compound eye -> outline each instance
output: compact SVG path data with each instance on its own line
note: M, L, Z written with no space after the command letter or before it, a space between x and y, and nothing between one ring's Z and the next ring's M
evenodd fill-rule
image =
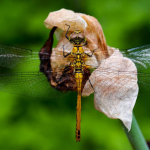
M78 37L82 39L85 39L85 35L83 33L79 33L81 34L78 34Z
M78 35L74 33L70 35L70 39L72 40L76 38L77 36Z

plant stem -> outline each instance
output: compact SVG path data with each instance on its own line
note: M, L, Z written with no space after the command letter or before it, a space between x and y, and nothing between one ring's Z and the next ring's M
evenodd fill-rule
M140 129L135 117L133 113L133 116L131 130L128 132L127 128L123 125L123 122L122 125L124 130L134 150L149 150L148 146L146 142Z

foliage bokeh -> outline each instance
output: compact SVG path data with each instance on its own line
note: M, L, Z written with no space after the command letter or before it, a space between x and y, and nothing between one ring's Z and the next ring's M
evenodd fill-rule
M109 149L121 150L132 149L119 122L120 121L109 119L103 114L94 109L93 99L93 95L82 99L82 110L81 133L81 143L75 143L76 99L76 92L64 98L56 99L42 99L26 97L0 92L0 149L7 150L13 149L18 150L49 150L51 149L56 150L63 149L67 150L74 149L93 149L111 150ZM49 12L58 10L64 8L87 14L96 17L101 24L106 38L107 44L113 47L124 48L128 48L145 45L150 43L150 18L149 20L150 12L150 0L136 1L110 1L112 0L104 1L79 0L73 1L66 0L48 1L35 0L29 1L0 0L0 44L33 49L40 49L48 38L49 30L44 27L43 22ZM150 131L149 127L150 121L150 112L149 110L150 102L148 98L139 94L139 96L136 104L134 110L135 115L143 133L146 139L150 140ZM54 45L57 45L56 39Z

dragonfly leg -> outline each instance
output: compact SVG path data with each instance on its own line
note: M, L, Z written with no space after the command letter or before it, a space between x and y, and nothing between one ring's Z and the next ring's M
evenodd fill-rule
M94 86L93 88L93 86L90 80L91 79L88 79L91 86L94 91L95 94Z
M66 54L65 56L64 44L63 46L63 54L64 58L70 55L71 53L71 52Z
M68 26L69 26L66 32L65 36L69 41L69 37L67 36L68 30L69 32L70 25L64 24Z
M84 46L88 44L87 41L86 41L84 45L82 46Z
M93 50L91 55L87 53L85 53L87 56L92 57L94 53L98 48L99 50L99 47Z

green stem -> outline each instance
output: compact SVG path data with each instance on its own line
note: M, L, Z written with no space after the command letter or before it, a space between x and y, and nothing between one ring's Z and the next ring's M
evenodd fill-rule
M149 149L145 140L139 127L135 117L134 118L134 113L133 116L131 130L128 132L127 128L123 125L123 122L122 125L124 130L134 150L149 150Z

